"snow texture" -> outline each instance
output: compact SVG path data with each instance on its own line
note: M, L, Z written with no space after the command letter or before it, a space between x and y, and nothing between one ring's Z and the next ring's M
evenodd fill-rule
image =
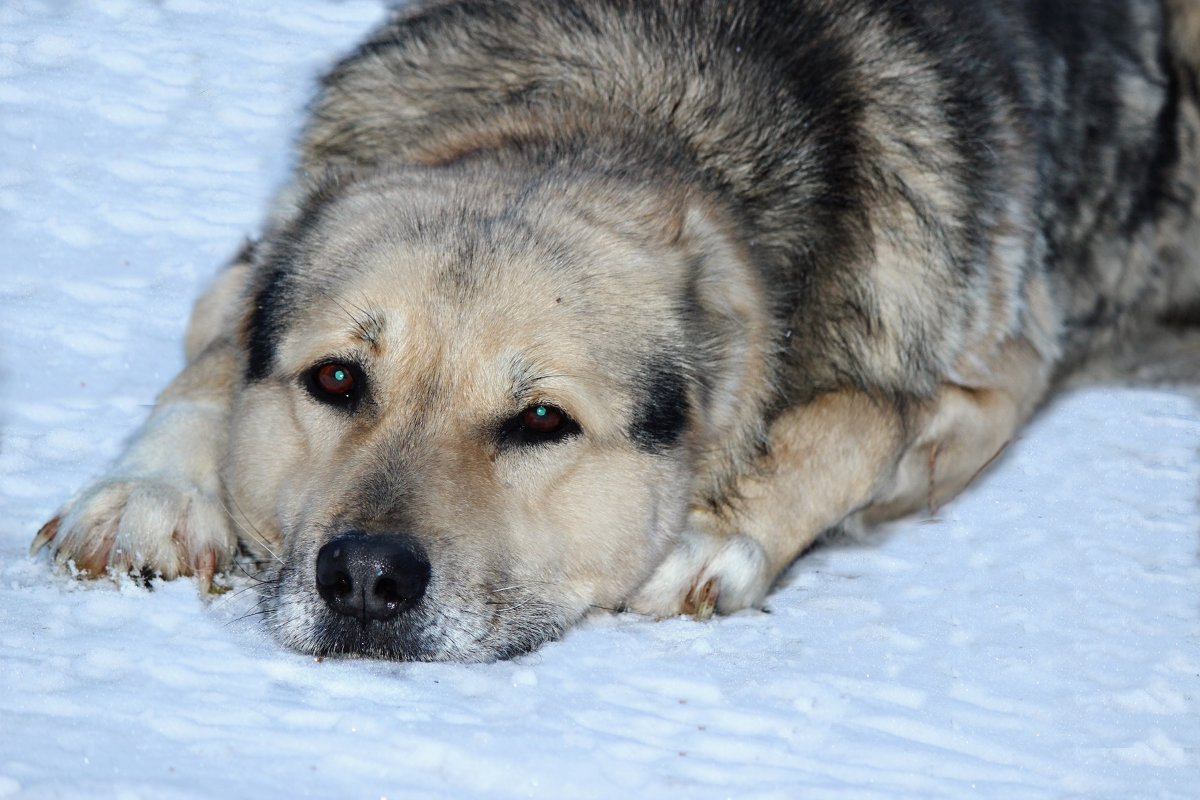
M25 554L34 533L65 498L112 459L180 363L181 336L191 301L260 219L271 190L280 183L314 78L385 13L368 0L231 3L206 0L31 2L0 3L0 688L0 797L555 797L1195 798L1200 786L1200 572L1197 557L1200 413L1187 393L1167 389L1081 390L1054 403L968 493L931 517L894 524L867 542L821 548L796 565L769 599L770 613L749 612L709 623L601 615L533 654L493 666L309 659L281 649L258 627L252 590L203 601L190 580L138 586L75 582Z

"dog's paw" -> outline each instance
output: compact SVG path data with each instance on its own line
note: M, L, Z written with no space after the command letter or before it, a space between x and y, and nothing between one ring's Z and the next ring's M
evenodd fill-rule
M214 573L231 559L236 543L219 497L186 482L160 478L103 479L81 492L38 532L30 548L31 554L49 546L58 565L74 565L73 573L89 577L135 573L171 578L196 574L203 589L209 590Z
M683 614L706 620L715 612L725 614L761 604L773 580L766 554L757 542L743 535L720 536L705 532L689 530L627 605L630 610L658 617L668 617Z

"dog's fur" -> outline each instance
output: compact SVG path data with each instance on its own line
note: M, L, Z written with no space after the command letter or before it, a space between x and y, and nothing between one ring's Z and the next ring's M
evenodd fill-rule
M246 248L198 304L186 340L188 364L112 472L72 500L36 539L89 575L136 570L211 578L241 547L275 567L263 608L282 642L309 653L361 653L408 659L489 659L529 651L598 606L658 614L727 612L761 603L774 578L826 529L893 517L952 497L1003 448L1057 378L1096 352L1163 326L1192 324L1200 310L1199 10L1188 0L443 0L405 9L327 75L302 142L297 175L259 242ZM346 532L402 535L428 556L432 574L423 597L391 620L335 613L317 594L313 564L325 543ZM314 366L350 364L366 392L345 408L313 395ZM550 441L522 439L522 411L540 404L564 410L574 427Z

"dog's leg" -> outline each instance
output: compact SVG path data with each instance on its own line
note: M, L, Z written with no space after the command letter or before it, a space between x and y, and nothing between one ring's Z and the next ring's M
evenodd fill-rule
M251 267L244 259L228 267L196 306L186 337L189 364L161 394L149 418L108 473L73 497L37 534L30 551L50 546L58 563L73 563L78 572L91 577L135 571L168 577L196 574L207 589L216 570L227 563L235 550L236 538L220 492L219 465L227 447L230 411L239 368L238 350L232 336L236 302Z
M725 513L695 511L680 542L630 604L633 610L660 616L685 613L704 618L716 610L724 614L761 603L777 574L820 535L872 496L880 479L894 461L902 440L899 414L890 407L856 391L829 392L780 416L770 428L770 451L738 482L736 498Z
M869 525L891 519L925 508L932 513L962 490L1003 452L1044 395L1051 377L1052 364L1023 339L1013 339L996 351L989 360L990 386L968 387L948 383L941 387L934 402L925 412L887 482L880 486L870 506L862 510L862 521Z
M943 502L965 487L1005 446L1045 392L1051 365L1024 341L1014 341L993 355L994 388L969 388L947 383L921 409L905 411L856 391L831 392L783 414L771 427L769 452L738 483L736 496L727 514L693 513L689 530L630 604L631 609L660 616L688 613L702 618L715 611L725 613L760 604L775 578L822 533L858 512L869 524Z

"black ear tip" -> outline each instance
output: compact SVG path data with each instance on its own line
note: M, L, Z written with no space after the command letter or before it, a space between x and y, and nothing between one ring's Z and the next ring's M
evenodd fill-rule
M680 439L686 427L690 405L687 393L687 384L680 365L673 360L664 357L652 361L643 372L637 412L631 426L630 436L640 448L648 452L657 453L674 446Z

